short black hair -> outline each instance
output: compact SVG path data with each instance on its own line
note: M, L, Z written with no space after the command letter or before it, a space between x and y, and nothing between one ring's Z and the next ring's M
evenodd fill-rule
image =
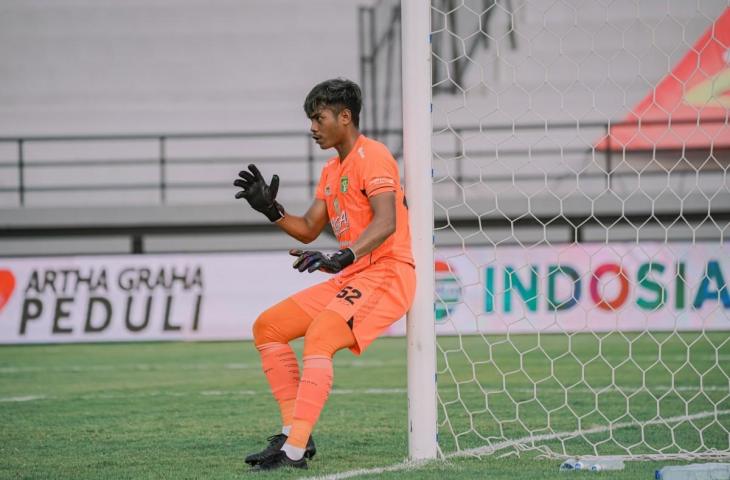
M354 82L343 78L325 80L318 84L310 91L305 100L303 107L308 118L311 118L321 107L331 107L338 115L344 107L350 110L355 127L359 129L359 117L362 105L362 95L360 87Z

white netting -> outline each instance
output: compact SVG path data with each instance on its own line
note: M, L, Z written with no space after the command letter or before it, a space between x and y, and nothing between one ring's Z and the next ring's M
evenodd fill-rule
M550 455L618 455L633 458L730 456L730 257L726 242L730 212L730 128L727 121L730 102L730 17L728 1L476 0L433 0L432 10L435 233L436 237L439 428L441 450L456 455L539 449Z

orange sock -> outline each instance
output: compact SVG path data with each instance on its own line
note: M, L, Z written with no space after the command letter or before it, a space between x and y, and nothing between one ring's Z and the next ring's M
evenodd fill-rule
M349 347L355 343L355 338L345 319L340 315L334 312L325 310L315 318L305 334L305 339L302 375L296 397L292 427L286 443L296 448L305 448L312 431L328 398L333 382L333 365L332 358L338 350Z
M285 299L262 313L257 319L253 327L254 344L261 354L262 366L271 387L273 394L279 405L283 426L288 426L292 424L295 401L299 379L299 369L296 357L288 342L293 339L303 336L313 319L291 299Z
M283 426L292 425L295 402L299 383L299 369L296 356L289 344L275 343L267 343L256 347L260 352L263 370L269 383L274 397L279 405L282 422Z
M296 405L294 411L294 418L291 431L287 441L290 445L301 448L305 448L312 431L326 402L332 386L333 376L332 358L324 356L310 356L304 358L304 365L303 372L296 398Z

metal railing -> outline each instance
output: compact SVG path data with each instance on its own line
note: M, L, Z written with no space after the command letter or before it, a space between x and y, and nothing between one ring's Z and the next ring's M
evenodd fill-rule
M171 165L192 165L202 167L214 165L244 165L248 159L244 156L238 157L224 157L208 156L204 158L182 158L171 160L168 154L169 142L177 140L254 139L271 138L285 138L302 139L307 146L302 155L292 156L266 157L266 161L275 162L294 162L305 161L307 165L307 180L295 180L288 182L290 185L307 187L312 194L316 183L314 168L316 157L313 144L309 134L301 131L254 132L180 133L136 134L69 135L0 137L0 144L15 143L17 154L15 161L0 162L0 174L5 176L8 171L16 170L17 178L17 186L0 186L0 193L10 193L17 192L19 206L25 206L27 193L36 192L82 192L119 190L157 190L160 205L167 203L168 191L178 189L212 189L231 185L218 182L176 182L168 180L168 171ZM125 141L140 142L154 141L157 145L157 156L153 158L49 160L38 160L28 161L26 152L29 145L43 143L66 143L107 142ZM158 171L158 181L118 184L110 183L93 185L75 184L44 186L29 184L26 178L29 170L54 169L65 167L96 167L103 168L123 166L149 166L155 164Z
M308 133L300 131L257 132L185 133L45 136L0 137L0 143L15 144L17 153L14 161L0 162L0 173L4 177L14 170L18 178L15 186L0 186L0 193L17 193L18 206L24 207L29 193L40 192L156 191L159 205L166 205L171 190L229 188L231 182L209 181L171 181L168 174L171 167L184 165L204 168L219 165L245 165L250 161L260 160L260 157L208 155L203 158L171 158L168 152L170 143L179 140L221 140L302 139L304 147L301 154L265 157L266 162L295 164L303 161L306 165L306 178L286 179L287 185L306 188L311 196L318 180L316 162L326 158L317 154ZM614 149L610 132L614 129L634 126L700 125L695 121L647 121L643 122L540 122L502 125L434 127L434 135L445 134L454 139L453 150L434 149L435 155L453 160L455 165L455 180L460 183L482 179L493 182L523 180L558 180L570 176L575 177L575 172L554 173L550 175L536 173L474 176L465 171L464 159L499 157L558 158L568 155L585 155L585 161L595 164L600 161L596 171L579 173L581 181L603 176L606 188L611 188L612 179L624 175L638 175L634 170L619 171L617 166L629 154L644 154L647 161L652 161L660 154L678 159L685 158L695 150L701 157L696 168L684 162L684 168L674 167L672 175L695 174L699 171L727 170L730 160L730 145L677 149L654 148L642 151ZM592 131L598 141L602 135L607 139L604 150L583 146L561 146L554 148L532 148L471 150L465 155L463 135L480 132L487 136L491 133L510 132L516 135L521 132L579 132ZM27 161L27 149L30 145L49 142L66 143L104 142L107 141L155 142L157 154L154 158L124 158L56 160L50 159ZM130 183L78 184L37 185L28 180L27 172L68 167L110 168L119 166L126 167L138 166L143 167L155 166L157 173L156 181L142 180ZM380 136L401 137L402 131L398 129L363 132L376 138ZM702 124L718 124L730 129L727 119L702 121ZM666 175L664 170L642 171L641 176ZM397 144L393 151L395 158L402 157ZM709 156L714 156L715 162L704 162Z

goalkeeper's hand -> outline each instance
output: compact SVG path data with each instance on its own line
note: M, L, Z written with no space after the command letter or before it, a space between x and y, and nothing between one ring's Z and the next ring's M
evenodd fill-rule
M251 164L248 167L250 171L242 170L239 174L239 178L233 182L234 185L243 189L235 194L235 199L245 198L252 208L262 213L272 222L279 220L284 217L284 209L275 199L278 191L279 183L279 179L278 175L273 175L270 185L267 185L262 175L255 165Z
M354 262L355 258L354 252L349 247L338 251L330 255L325 254L319 251L305 251L297 249L290 250L290 254L298 257L292 266L300 272L307 270L310 274L316 270L320 270L327 273L337 273Z

